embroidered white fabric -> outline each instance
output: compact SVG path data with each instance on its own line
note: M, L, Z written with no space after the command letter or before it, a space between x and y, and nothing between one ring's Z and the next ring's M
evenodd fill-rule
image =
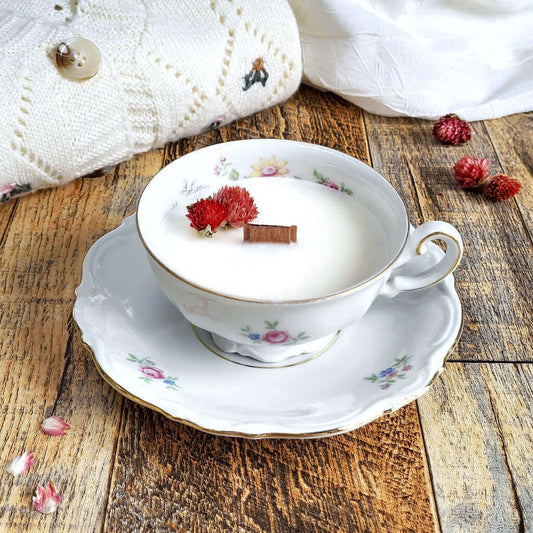
M515 113L533 110L533 1L526 0L289 0L297 18L301 36L304 70L304 81L319 88L332 91L371 112L386 115L402 115L432 119L453 112L468 120L491 119Z
M301 55L297 26L287 0L233 2L218 0L195 2L184 0L57 0L45 2L41 0L3 0L0 6L0 61L2 97L0 101L0 201L5 201L19 193L66 183L77 177L130 158L135 154L234 120L285 100L298 88L301 78ZM100 70L93 78L83 81L72 81L60 75L54 63L55 50L61 42L75 35L91 40L100 50L102 58ZM263 61L260 77L255 80L253 63L260 57Z

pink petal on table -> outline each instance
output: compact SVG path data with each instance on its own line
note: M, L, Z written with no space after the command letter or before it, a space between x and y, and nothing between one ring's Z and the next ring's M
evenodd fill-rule
M44 488L39 485L37 486L35 496L33 496L33 507L39 512L43 514L49 514L55 512L62 499L61 495L56 490L52 482L49 482L48 488Z
M70 427L61 417L57 416L52 416L47 418L42 422L41 427L43 432L48 435L55 436L59 436L66 435L66 430L70 429Z
M33 465L35 461L34 454L32 453L25 452L20 456L15 457L8 467L6 469L7 472L15 477L19 475L27 472Z

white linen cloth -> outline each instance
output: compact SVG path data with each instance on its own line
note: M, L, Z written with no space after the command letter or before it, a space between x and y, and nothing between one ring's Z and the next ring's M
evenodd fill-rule
M332 91L370 112L386 115L402 115L434 119L452 111L468 121L495 118L514 113L533 110L533 2L529 0L289 0L297 18L300 31L304 69L304 82L319 88Z
M3 0L0 4L0 90L0 202L36 189L64 184L77 177L130 158L135 154L234 120L285 100L298 88L302 72L298 30L293 14L286 0L232 2L227 0L47 0ZM98 48L102 57L100 70L93 78L83 81L73 81L60 75L54 63L55 50L61 42L74 36L90 39ZM253 80L258 71L260 79Z

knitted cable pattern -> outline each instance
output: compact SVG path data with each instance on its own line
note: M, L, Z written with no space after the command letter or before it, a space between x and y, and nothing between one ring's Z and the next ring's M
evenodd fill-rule
M130 158L136 154L232 121L283 101L298 88L302 70L300 46L296 22L286 0L203 0L196 2L184 0L89 0L44 2L40 0L5 0L0 7L0 67L3 72L0 131L0 203L20 194L46 187L64 184L75 178ZM59 73L54 60L56 48L62 42L76 35L91 40L100 50L102 61L98 73L87 81L71 81Z

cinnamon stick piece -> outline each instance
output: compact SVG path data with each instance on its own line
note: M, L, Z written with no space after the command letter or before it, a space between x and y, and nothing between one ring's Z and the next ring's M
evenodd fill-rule
M260 242L283 243L288 244L297 242L297 225L287 226L276 225L254 224L247 224L249 223L243 225L243 237L245 242Z

